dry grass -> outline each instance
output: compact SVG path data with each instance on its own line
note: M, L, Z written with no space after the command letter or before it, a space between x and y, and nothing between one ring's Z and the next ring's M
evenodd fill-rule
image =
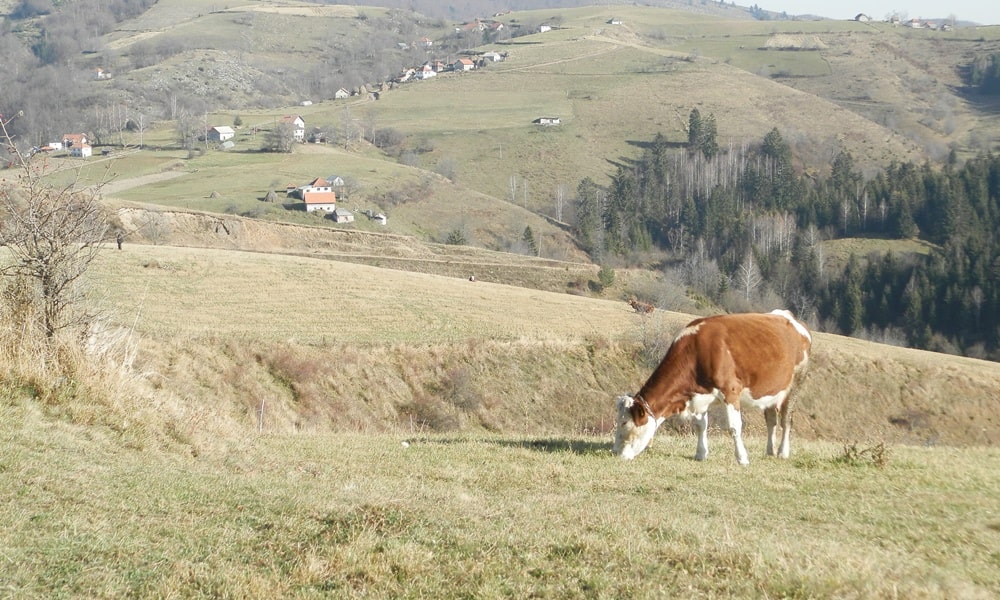
M612 459L605 437L435 436L353 434L252 436L214 456L195 459L122 449L101 432L43 419L28 400L0 402L1 421L18 426L0 428L3 463L0 473L4 593L19 597L366 597L371 598L688 597L988 598L1000 592L997 486L996 451L900 448L882 469L841 461L835 444L801 443L790 462L758 459L748 468L738 468L722 450L701 464L690 459L693 442L689 437L659 437L649 452L630 464Z
M297 340L304 343L337 342L372 344L449 342L470 339L517 340L576 339L625 331L636 318L626 303L495 284L489 281L491 269L501 270L506 266L467 263L468 272L478 275L474 283L463 277L447 277L386 269L336 261L275 254L248 253L223 250L130 245L122 252L108 252L96 262L95 273L109 310L127 324L134 318L140 331L172 336L228 335L264 340ZM567 283L576 271L542 266L562 274Z
M186 410L197 412L207 396L217 397L220 414L244 427L254 427L260 402L274 405L270 431L354 429L364 422L381 429L415 421L422 428L456 430L484 428L497 431L603 430L611 396L638 387L689 315L660 311L648 318L637 314L624 302L476 281L295 256L132 245L122 252L110 251L94 265L95 289L103 290L105 307L117 323L143 336L136 369L148 372L147 381ZM1000 367L995 363L893 347L817 333L812 369L802 387L796 411L796 436L867 443L881 441L927 444L992 444L1000 441L1000 425L991 415L995 389L1000 385ZM540 421L532 417L534 407L570 401L569 422L558 412ZM760 415L750 413L747 426L756 436L762 425ZM864 406L865 422L859 425L854 407ZM310 373L301 381L286 371ZM306 396L325 400L299 403Z

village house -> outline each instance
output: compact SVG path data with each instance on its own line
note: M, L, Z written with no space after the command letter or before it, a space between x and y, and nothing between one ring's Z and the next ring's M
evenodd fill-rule
M86 134L80 134L64 134L62 137L62 147L66 149L71 149L75 145L79 146L89 143Z
M345 99L350 97L350 92L342 87L337 90L334 94L334 99Z
M235 132L230 126L214 126L208 132L208 140L221 143L231 139L235 136Z
M288 124L292 126L293 136L294 140L298 142L303 142L305 138L305 125L304 121L300 116L294 115L288 115L281 118L280 123L283 124Z
M355 218L353 213L347 209L341 208L335 208L330 217L333 220L337 223L349 223L354 222Z
M532 121L533 124L541 125L546 126L551 126L560 125L561 121L559 117L546 116L548 117L539 117Z
M424 48L430 48L433 46L433 42L430 38L422 37L414 44Z
M331 213L336 209L336 195L332 188L326 180L322 178L317 178L308 184L297 189L298 194L304 202L306 207L306 212L311 212L320 210Z
M70 156L78 158L86 158L91 157L93 153L92 146L85 144L76 144L70 148Z
M437 75L437 72L430 63L426 63L419 70L417 76L421 79L428 79Z
M475 63L470 59L466 58L462 58L455 61L452 65L452 69L455 71L462 71L460 72L469 71L475 69Z

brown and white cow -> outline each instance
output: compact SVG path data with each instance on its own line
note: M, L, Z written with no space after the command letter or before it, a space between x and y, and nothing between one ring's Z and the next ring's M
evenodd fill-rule
M633 459L646 448L659 426L666 418L680 413L692 419L698 438L695 460L704 460L708 454L708 406L717 399L725 400L729 430L733 437L737 462L746 466L749 460L742 438L741 405L748 404L763 409L767 426L767 456L775 455L776 427L780 411L782 438L777 453L782 459L790 456L791 394L796 377L807 366L811 347L811 336L807 328L787 311L777 310L767 314L735 314L699 318L688 324L676 337L663 360L637 394L618 396L617 401L618 417L613 452L625 460Z

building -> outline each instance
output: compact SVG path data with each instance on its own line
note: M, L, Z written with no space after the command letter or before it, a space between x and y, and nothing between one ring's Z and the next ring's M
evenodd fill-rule
M235 132L230 126L214 126L208 132L208 140L218 142L224 142L231 139L235 136Z

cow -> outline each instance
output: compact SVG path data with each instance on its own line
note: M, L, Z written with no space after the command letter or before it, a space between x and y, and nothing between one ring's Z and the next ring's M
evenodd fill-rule
M653 312L655 307L651 304L646 302L642 302L633 296L629 299L628 303L637 313L644 314L649 314Z
M662 361L637 394L617 397L617 425L612 452L624 460L633 459L646 448L658 428L668 417L679 414L691 419L698 438L695 460L704 460L708 455L708 406L717 399L725 401L729 431L734 439L736 460L742 466L750 463L742 438L741 405L748 404L763 409L767 428L767 456L775 456L776 429L779 413L783 435L776 455L786 459L790 456L791 396L793 385L807 367L811 348L810 331L788 311L776 310L766 314L751 313L712 316L696 319L683 328L671 345Z

